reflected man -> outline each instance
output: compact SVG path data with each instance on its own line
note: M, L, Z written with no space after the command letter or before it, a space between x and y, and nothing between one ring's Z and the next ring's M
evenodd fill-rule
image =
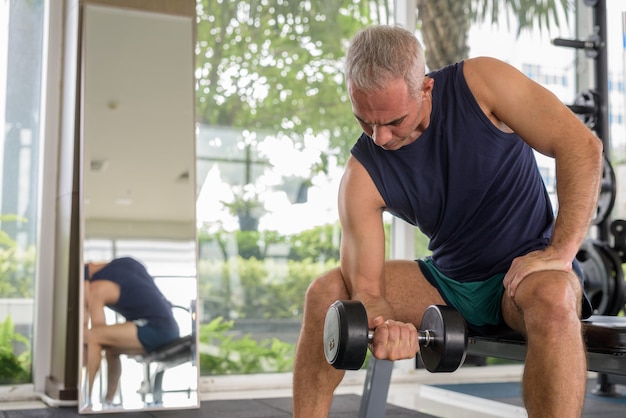
M107 390L104 401L105 407L111 405L118 388L121 369L120 354L142 354L151 352L171 342L179 337L179 327L172 313L172 306L155 284L154 279L140 262L132 258L126 257L103 263L85 263L85 275L84 297L85 305L84 340L86 346L89 395L90 400L95 377L100 367L103 350L107 361ZM125 321L107 325L105 315L105 306L122 315Z

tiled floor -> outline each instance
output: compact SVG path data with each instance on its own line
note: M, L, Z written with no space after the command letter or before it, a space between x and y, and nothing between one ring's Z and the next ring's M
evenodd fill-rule
M394 370L388 398L387 417L447 417L452 418L525 417L526 413L521 404L519 381L522 373L522 366L516 365L463 368L452 374L431 374L422 369L402 368ZM197 411L171 411L167 413L150 412L146 413L136 412L123 415L135 417L230 417L234 418L255 417L290 417L291 375L278 375L236 376L205 377L201 379L200 390L202 408ZM357 417L365 375L364 371L349 372L338 390L331 417ZM13 401L0 403L0 417L12 418L25 417L78 417L75 407L49 408L41 401L18 402ZM595 385L594 374L590 373L590 382L584 417L620 418L626 415L626 387L618 387L625 395L612 398L600 397L592 394L591 390Z

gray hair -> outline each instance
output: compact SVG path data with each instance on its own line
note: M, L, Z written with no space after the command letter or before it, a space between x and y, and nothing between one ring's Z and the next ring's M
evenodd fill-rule
M353 37L346 56L345 71L346 80L359 90L368 92L379 91L386 87L389 82L398 78L403 78L407 85L411 97L417 97L421 89L425 74L425 66L423 48L413 33L400 26L388 26L380 25L362 29Z

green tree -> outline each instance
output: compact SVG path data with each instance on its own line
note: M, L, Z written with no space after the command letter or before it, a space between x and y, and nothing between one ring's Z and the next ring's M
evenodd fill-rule
M198 3L197 86L197 112L198 122L214 126L223 126L256 132L270 132L275 135L288 137L302 147L304 135L321 135L331 138L331 149L328 153L336 155L341 165L348 156L350 148L361 131L351 114L349 100L344 81L342 61L348 41L358 29L369 24L390 23L392 0L378 0L362 2L351 0L203 0ZM469 50L467 43L470 24L476 20L497 23L502 8L508 11L519 32L533 27L546 28L552 23L560 24L559 11L568 10L568 0L417 0L417 23L424 39L428 68L435 69L467 57ZM326 171L329 155L322 155L313 171Z
M203 0L198 4L197 97L197 114L198 122L214 126L224 126L288 136L301 145L305 135L324 135L330 137L337 152L348 148L360 132L351 114L349 102L343 80L342 60L347 40L362 26L372 23L388 23L389 10L387 0L360 2L349 0ZM315 170L325 170L326 159L322 158Z
M514 19L517 23L517 35L525 30L537 27L541 30L547 29L553 24L558 26L562 23L558 13L569 10L570 0L417 0L418 17L424 42L428 68L437 69L449 64L460 61L468 56L469 48L467 43L470 26L473 22L489 20L493 24L499 24L498 20L503 6L512 18L507 23ZM567 12L563 15L567 18Z

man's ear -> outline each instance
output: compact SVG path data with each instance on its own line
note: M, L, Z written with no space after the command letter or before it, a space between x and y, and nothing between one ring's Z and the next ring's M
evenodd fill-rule
M422 88L421 92L426 96L430 95L431 94L434 87L434 79L427 76L425 76L422 84Z

